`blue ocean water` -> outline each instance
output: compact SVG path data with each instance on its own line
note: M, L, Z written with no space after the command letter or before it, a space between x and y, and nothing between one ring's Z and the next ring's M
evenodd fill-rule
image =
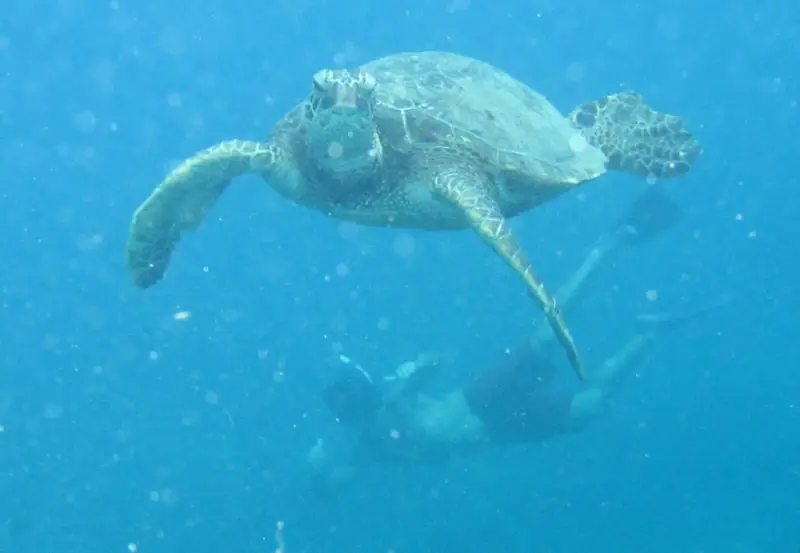
M800 547L800 394L796 274L798 197L800 8L789 2L613 2L364 1L170 2L7 1L0 5L0 122L2 273L0 277L0 552L274 551L279 520L286 552L638 551L660 553L796 553ZM726 296L731 307L686 330L665 336L615 400L616 408L584 432L528 447L504 447L439 467L386 467L357 483L336 501L320 501L308 486L306 454L317 437L335 431L319 397L342 351L369 368L390 368L424 350L446 351L450 383L483 367L524 336L537 311L512 273L469 232L429 233L355 227L287 203L256 178L243 178L227 191L200 230L183 240L165 281L143 293L130 283L123 256L131 213L176 162L224 138L261 139L284 112L307 94L311 75L320 67L357 65L380 55L409 50L448 50L488 60L541 91L562 110L605 94L635 88L654 107L682 115L703 143L704 153L693 172L664 184L686 215L667 235L625 254L597 276L596 291L570 320L588 363L598 362L633 331L632 316L643 311L680 311ZM513 221L547 283L560 282L646 185L631 176L609 175Z

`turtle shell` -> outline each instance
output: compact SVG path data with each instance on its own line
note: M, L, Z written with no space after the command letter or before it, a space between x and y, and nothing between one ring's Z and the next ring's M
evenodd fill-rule
M515 173L523 180L545 185L561 186L590 180L605 172L607 159L602 151L588 143L584 136L543 96L501 70L481 61L446 52L422 52L390 55L367 63L360 68L372 74L378 82L375 114L385 145L401 150L415 144L430 142L479 159L485 164L484 169Z

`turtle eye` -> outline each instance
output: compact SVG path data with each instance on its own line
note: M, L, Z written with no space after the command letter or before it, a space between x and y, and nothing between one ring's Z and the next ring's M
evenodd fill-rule
M319 100L318 105L318 109L325 110L332 108L336 105L335 99L329 96L325 96Z
M317 113L321 111L327 110L335 106L335 99L331 98L330 95L325 94L320 96L312 97L310 100L310 107L311 113Z
M377 81L372 75L368 74L362 74L360 81L361 87L367 92L373 92L377 85Z
M314 91L320 93L324 93L330 89L330 83L325 72L321 71L314 75L312 82Z

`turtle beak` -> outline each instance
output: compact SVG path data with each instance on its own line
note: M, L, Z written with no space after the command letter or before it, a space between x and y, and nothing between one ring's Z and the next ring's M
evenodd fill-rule
M337 107L346 108L357 108L357 91L355 87L338 86L335 93L335 101Z

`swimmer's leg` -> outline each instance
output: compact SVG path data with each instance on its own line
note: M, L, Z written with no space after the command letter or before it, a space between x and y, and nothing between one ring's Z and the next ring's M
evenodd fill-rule
M575 430L579 429L596 418L604 412L626 378L633 373L635 368L643 358L648 348L652 344L655 334L651 332L636 335L611 357L604 362L599 369L593 372L587 382L587 386L573 395L569 408L570 429Z
M624 345L610 358L605 361L598 370L589 374L586 388L578 392L573 396L570 409L570 418L574 426L582 426L602 413L617 392L623 382L638 366L656 337L663 331L678 329L722 308L728 306L729 302L725 299L703 306L686 313L674 315L660 314L638 315L637 322L643 327L643 331L637 334Z
M626 377L630 375L646 353L655 336L655 332L646 332L635 336L596 370L589 373L586 387L575 393L562 393L558 391L546 391L533 379L533 370L494 370L481 374L466 385L463 390L463 395L471 414L480 420L490 441L497 443L520 442L535 442L559 435L579 430L602 413L618 390Z
M595 273L598 268L624 249L645 243L673 227L682 217L682 209L657 185L649 187L626 211L609 232L599 238L580 266L556 292L555 296L563 311L581 300L586 290L584 285L588 277ZM538 349L552 342L553 336L548 323L542 319L535 326L530 338L531 347Z

